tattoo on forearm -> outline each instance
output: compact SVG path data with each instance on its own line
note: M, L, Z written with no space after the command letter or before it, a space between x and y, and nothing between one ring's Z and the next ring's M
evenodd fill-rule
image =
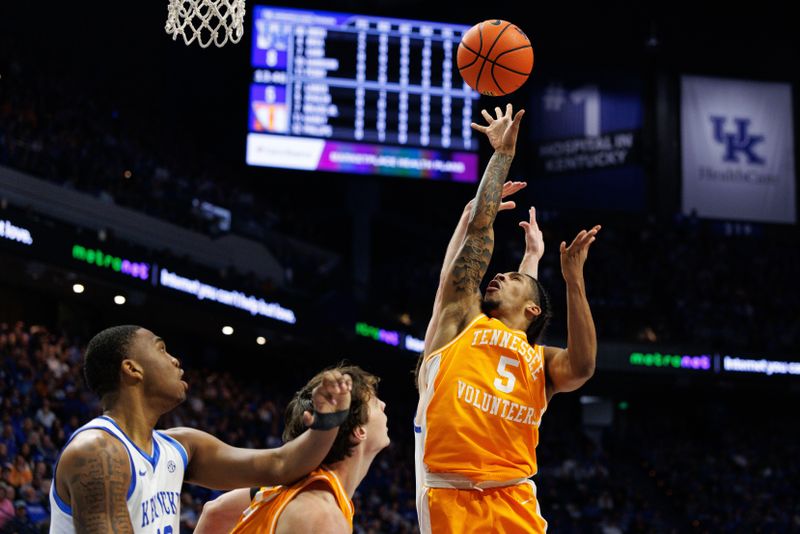
M508 174L513 157L509 155L495 153L491 158L487 166L481 181L477 195L473 218L489 223L493 223L498 211L502 195L502 191L503 185Z
M130 481L126 475L130 469L128 459L115 456L111 444L104 440L98 440L95 446L91 448L75 462L73 472L69 478L69 483L73 512L73 520L78 533L112 532L124 534L133 533L130 517L127 508L127 492Z
M503 184L507 176L513 156L495 153L487 166L479 188L470 227L461 252L454 262L452 281L456 291L460 293L477 291L480 283L487 270L492 255L494 242L493 235L493 225L500 204Z
M468 235L463 247L462 251L454 263L452 281L457 292L471 292L476 291L487 269L492 256L493 244L492 229L490 225Z

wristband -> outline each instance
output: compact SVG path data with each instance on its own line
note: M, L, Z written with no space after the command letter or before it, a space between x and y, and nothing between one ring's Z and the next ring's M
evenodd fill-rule
M309 428L315 430L329 430L338 427L344 422L345 422L349 413L349 409L344 410L331 413L319 413L315 411L313 412L314 422Z

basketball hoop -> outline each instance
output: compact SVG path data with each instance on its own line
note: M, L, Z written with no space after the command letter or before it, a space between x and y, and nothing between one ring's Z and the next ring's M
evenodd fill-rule
M204 49L213 43L218 47L224 46L227 42L238 43L244 33L243 24L245 12L245 0L169 0L168 15L165 30L176 41L179 35L183 37L184 42L188 45L195 41Z

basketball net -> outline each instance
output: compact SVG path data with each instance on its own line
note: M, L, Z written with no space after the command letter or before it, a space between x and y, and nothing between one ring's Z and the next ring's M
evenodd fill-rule
M243 22L245 11L245 0L169 0L168 16L165 28L166 32L172 35L173 40L177 40L178 36L182 37L187 46L195 40L203 49L213 43L218 47L224 46L227 42L238 43L244 33Z

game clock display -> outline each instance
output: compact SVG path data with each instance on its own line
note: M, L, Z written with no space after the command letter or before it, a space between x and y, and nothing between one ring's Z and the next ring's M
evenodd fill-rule
M475 183L478 178L478 139L469 124L477 118L479 94L463 82L456 65L456 50L469 26L328 12L257 6L253 13L252 65L254 70L249 97L247 160L248 165L361 174L388 175Z

